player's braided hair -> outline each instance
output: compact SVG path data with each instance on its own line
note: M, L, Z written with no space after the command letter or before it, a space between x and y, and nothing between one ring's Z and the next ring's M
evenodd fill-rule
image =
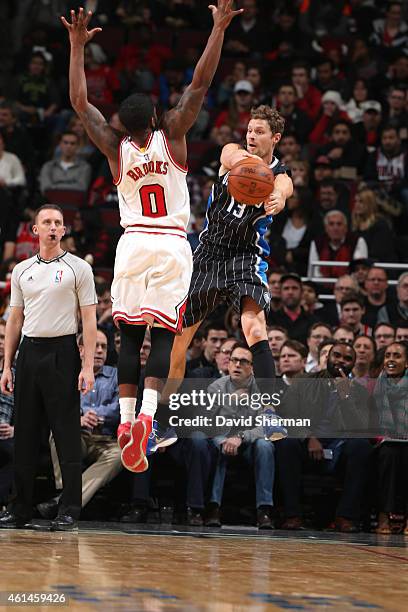
M251 109L251 119L261 119L267 121L273 134L277 134L278 133L283 134L285 125L285 120L276 109L272 109L269 105L261 105Z

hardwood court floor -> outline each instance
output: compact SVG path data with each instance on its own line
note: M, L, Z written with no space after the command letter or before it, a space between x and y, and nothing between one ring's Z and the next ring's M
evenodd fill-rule
M295 535L280 531L261 534L235 530L187 530L139 528L125 533L112 527L83 524L78 534L42 532L23 530L0 530L1 569L0 576L3 603L5 592L64 592L69 599L68 610L80 610L172 612L265 612L270 610L339 611L358 610L407 611L408 577L408 539L398 536L383 537L367 536L356 537L307 532ZM30 606L31 610L49 610L55 606ZM21 610L21 607L0 606L1 610Z

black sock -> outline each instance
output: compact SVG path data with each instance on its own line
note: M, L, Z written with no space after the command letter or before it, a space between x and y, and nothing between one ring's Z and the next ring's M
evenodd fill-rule
M274 391L275 377L275 367L273 357L267 340L262 340L249 347L253 357L253 366L254 376L261 393L265 393L272 395Z
M155 417L155 419L158 423L161 429L166 430L169 426L169 420L171 413L168 403L160 403L159 401Z

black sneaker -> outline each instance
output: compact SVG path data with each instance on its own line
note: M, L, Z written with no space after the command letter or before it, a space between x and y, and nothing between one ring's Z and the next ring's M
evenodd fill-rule
M51 523L51 531L71 531L78 530L78 523L72 516L68 515L58 515Z
M272 529L274 528L271 516L271 508L268 506L260 506L257 512L257 525L259 529Z
M187 521L189 526L195 526L199 527L204 525L204 522L201 510L190 508L188 508L187 513Z
M9 529L15 528L19 529L26 528L31 528L31 520L26 520L10 511L6 510L0 513L0 528L4 528Z
M145 523L147 519L147 508L139 506L134 506L125 514L118 520L123 523Z

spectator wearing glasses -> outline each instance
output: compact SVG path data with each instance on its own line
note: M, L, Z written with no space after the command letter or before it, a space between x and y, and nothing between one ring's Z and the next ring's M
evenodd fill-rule
M404 272L399 277L397 285L397 303L387 303L379 310L377 320L379 322L384 322L399 326L408 322L408 272Z
M395 341L395 328L392 324L386 323L378 323L375 327L373 332L373 336L375 341L377 350L383 349Z
M217 437L212 439L212 444L217 452L216 468L212 485L209 510L206 522L207 526L221 526L220 510L227 466L227 458L240 455L247 461L253 465L255 475L256 495L257 523L259 528L272 528L272 521L271 514L273 503L273 491L275 467L274 460L274 445L270 440L266 440L263 435L263 428L256 427L245 429L241 427L236 427L220 433ZM228 402L217 406L212 414L232 418L247 416L253 412L247 403L240 403L239 398L259 392L253 375L252 354L248 348L241 344L236 346L232 352L229 364L229 375L221 378L213 383L208 388L208 393L219 393L221 397L236 393L237 398L236 403Z
M288 339L287 330L283 327L277 325L267 326L267 335L269 347L271 351L275 366L275 372L277 376L280 375L279 362L280 351L283 345Z
M335 300L326 304L318 313L320 319L333 327L339 325L340 319L341 308L340 304L343 298L350 292L357 292L359 288L356 280L350 274L344 274L337 279L334 286L334 294Z
M218 378L222 376L227 376L229 373L229 364L231 355L233 350L237 344L237 338L228 338L222 342L219 352L217 352L215 356L215 360L218 370Z
M323 340L330 339L332 336L331 328L327 325L321 322L314 323L309 330L307 340L308 352L305 367L305 371L308 373L319 371L318 352L319 346Z

